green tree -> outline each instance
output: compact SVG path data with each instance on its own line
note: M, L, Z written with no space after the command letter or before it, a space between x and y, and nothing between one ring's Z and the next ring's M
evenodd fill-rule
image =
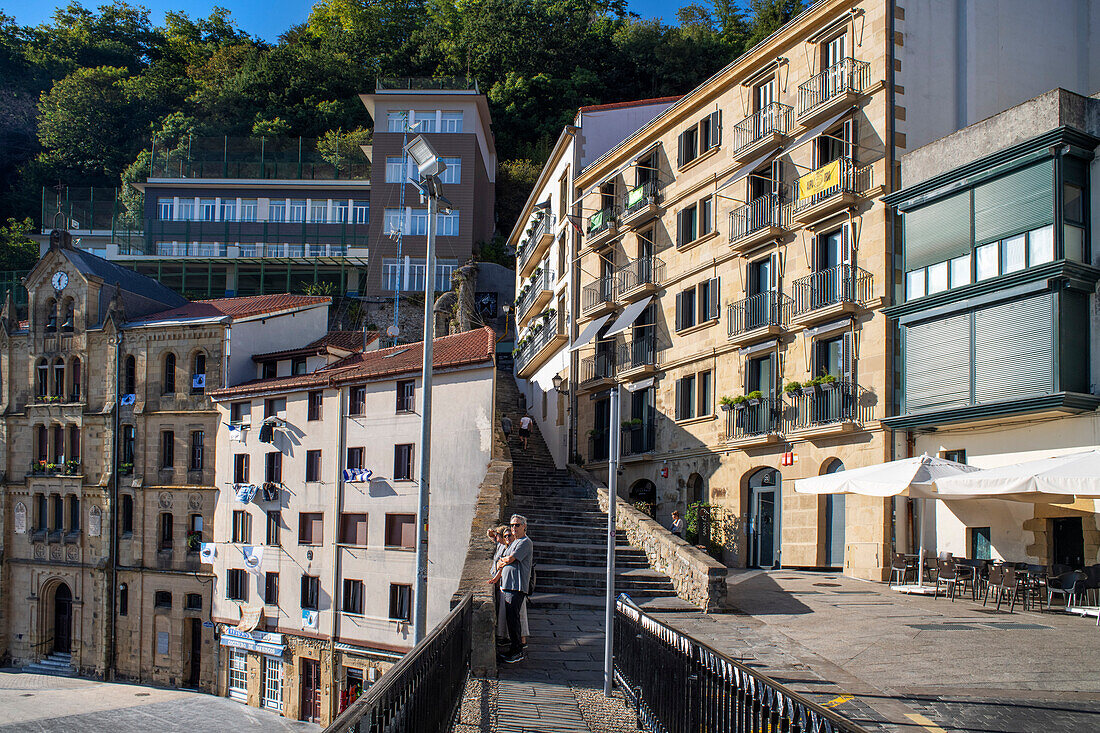
M5 224L0 224L0 271L18 271L31 269L39 259L39 251L38 244L28 236L35 229L33 221L29 218L19 221L10 217Z
M349 170L354 163L366 163L366 158L360 146L369 144L372 131L360 127L344 132L342 128L327 132L317 140L317 149L323 159L334 167L338 174L342 174Z

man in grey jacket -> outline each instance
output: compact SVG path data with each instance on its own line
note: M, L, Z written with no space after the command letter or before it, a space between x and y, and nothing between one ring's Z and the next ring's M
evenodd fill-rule
M521 515L515 514L509 519L514 539L498 562L501 572L500 587L501 597L505 607L505 614L510 644L508 649L502 656L503 661L507 663L519 662L525 658L521 638L520 613L530 589L530 579L533 556L533 542L526 536L527 520Z

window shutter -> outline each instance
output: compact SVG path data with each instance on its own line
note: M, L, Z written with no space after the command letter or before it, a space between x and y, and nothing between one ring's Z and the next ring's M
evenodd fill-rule
M677 379L675 385L675 419L679 420L683 419L682 412L682 379Z
M769 289L774 292L778 292L779 288L779 257L777 253L770 254L769 279Z
M675 326L677 331L682 330L683 328L683 302L684 292L683 291L676 293L675 313Z
M975 243L983 243L1022 231L1040 227L1053 221L1053 162L1048 160L1024 168L1002 177L980 185L974 189L974 221Z
M685 153L685 133L681 133L678 138L678 156L677 163L678 167L682 167L684 165Z
M781 175L782 167L780 159L777 159L772 162L772 190L773 194L779 194L781 190Z
M842 336L841 373L840 379L845 382L854 383L854 357L851 332L845 332Z
M709 299L708 308L707 320L718 318L719 314L719 278L712 278L710 282L708 290Z
M856 142L855 135L856 131L854 119L850 119L844 122L842 136L845 141L845 150L844 155L855 162Z
M717 110L710 115L710 147L718 147L721 143L721 110Z
M1054 310L1052 293L1017 301L1011 301L974 312L974 400L977 404L1036 395L1050 394L1054 388Z
M969 190L903 213L905 270L910 271L966 254L971 251L971 195Z
M905 327L904 366L904 396L905 412L948 408L970 404L970 314L961 314L946 318Z
M403 458L403 451L401 446L396 446L394 454L394 460L393 477L396 478L403 476L404 463Z

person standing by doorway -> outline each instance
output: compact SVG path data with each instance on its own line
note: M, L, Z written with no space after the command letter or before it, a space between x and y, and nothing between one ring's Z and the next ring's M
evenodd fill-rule
M527 519L521 515L513 514L509 523L514 539L500 560L501 575L500 584L501 595L505 610L510 647L502 656L502 661L509 663L521 662L525 657L523 647L520 615L530 588L530 579L533 556L533 543L527 536Z
M529 415L524 414L520 421L519 434L523 449L527 451L530 432L534 420Z

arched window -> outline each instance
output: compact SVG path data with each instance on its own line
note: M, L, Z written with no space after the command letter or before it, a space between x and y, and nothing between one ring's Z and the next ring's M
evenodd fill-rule
M40 358L36 364L35 379L35 393L36 397L43 398L48 395L49 371L48 361L44 358Z
M70 393L70 402L80 402L82 393L81 385L82 373L82 365L79 357L73 357L70 362L70 382L71 386Z
M51 298L46 301L45 318L45 332L49 333L53 333L57 331L58 324L57 303L55 299Z
M65 366L63 358L58 357L54 360L53 367L53 372L52 395L63 399L66 395L65 386Z
M174 394L176 391L176 357L174 353L168 353L165 357L164 361L162 382L164 394Z
M74 331L75 321L75 313L74 300L68 297L64 302L62 310L61 332L71 333Z
M202 352L195 355L193 362L191 392L194 394L200 394L205 391L206 383L206 356Z
M130 355L125 358L123 374L123 395L136 394L136 361L134 356Z

